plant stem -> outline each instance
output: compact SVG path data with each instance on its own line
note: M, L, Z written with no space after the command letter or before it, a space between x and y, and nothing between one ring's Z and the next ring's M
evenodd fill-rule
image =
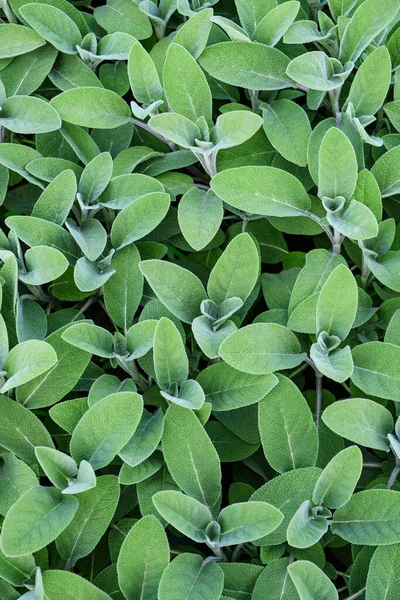
M292 372L289 376L290 379L294 379L295 377L301 373L309 366L308 363L304 362Z
M366 587L363 588L354 594L351 595L346 598L345 600L354 600L359 597L362 596L366 589Z
M217 547L213 547L211 548L215 555L217 557L224 562L228 562L228 560L224 552L221 548Z
M323 376L320 372L316 370L315 377L316 375L316 427L318 430L319 424L321 411L322 401L322 382Z
M232 554L231 561L232 562L236 562L239 557L243 544L238 544L235 548Z
M362 253L362 259L361 278L361 282L364 290L367 286L367 284L368 278L371 272L369 268L365 259L364 253Z
M400 464L396 464L396 466L394 467L387 484L387 488L389 491L395 482L397 477L400 472Z
M334 229L333 235L332 252L333 254L338 255L340 254L341 250L341 245L343 241L344 237L341 233Z

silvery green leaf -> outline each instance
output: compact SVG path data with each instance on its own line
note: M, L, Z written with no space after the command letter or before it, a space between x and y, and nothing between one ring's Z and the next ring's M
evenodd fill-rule
M111 268L101 269L96 261L91 261L85 257L81 257L76 263L74 269L74 280L77 287L80 291L87 292L93 291L104 285L115 272L115 270Z
M284 35L287 30L296 18L301 4L295 0L289 0L289 1L277 6L267 13L258 23L254 33L254 40L272 47L276 45Z
M295 548L308 548L317 543L328 530L329 525L326 517L330 514L324 516L322 507L315 508L313 509L310 501L306 500L299 508L293 517L289 524L287 533L288 539L288 543Z
M21 8L21 15L35 31L59 50L67 54L73 54L77 53L76 46L80 44L82 40L81 34L77 25L70 17L57 7L52 5L36 3L29 3Z
M353 63L349 62L343 65L336 59L330 58L322 51L313 51L299 56L293 59L287 67L286 72L289 77L305 88L310 88L314 90L325 91L333 90L341 86L350 73L353 67Z
M339 596L334 585L321 569L313 563L305 560L299 560L288 566L288 573L294 584L298 593L300 600L308 600L317 588L321 600L338 600Z
M355 62L360 56L364 50L380 32L384 30L395 16L398 10L398 6L394 0L385 0L381 3L380 0L366 0L356 10L344 31L340 46L340 60L344 62L351 60Z
M238 24L227 18L217 15L212 17L211 16L211 21L220 27L229 37L233 41L250 41L249 37L248 37L243 28L238 25Z

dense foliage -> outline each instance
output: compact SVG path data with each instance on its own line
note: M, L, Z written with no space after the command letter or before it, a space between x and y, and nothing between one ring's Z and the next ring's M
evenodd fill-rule
M400 6L398 0L111 0L104 4L58 0L1 0L0 49L0 520L0 600L298 600L399 600L400 594L400 410L400 122Z

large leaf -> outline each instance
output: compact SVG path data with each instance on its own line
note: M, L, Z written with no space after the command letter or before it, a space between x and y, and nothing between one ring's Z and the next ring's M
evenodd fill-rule
M144 517L133 526L122 545L117 564L119 585L124 595L127 600L135 600L140 597L144 600L151 600L156 596L159 582L163 573L169 562L170 551L167 538L161 523L152 514Z
M393 431L393 419L390 412L383 406L369 399L357 398L351 398L330 404L325 410L322 417L325 424L335 433L352 441L367 447L388 451L389 447L389 442L386 436Z
M140 269L143 274L157 296L172 313L181 320L186 323L191 323L194 318L200 314L200 304L206 297L206 293L202 284L196 275L186 269L172 263L154 259L140 262Z
M118 503L120 491L117 478L110 474L97 478L96 487L79 496L79 507L71 522L57 539L57 549L62 558L66 560L66 569L73 568L77 560L87 555L94 550L111 521Z
M300 345L295 335L288 329L281 325L273 323L257 323L245 327L231 334L220 346L220 356L232 367L240 371L255 375L261 375L297 366L304 360L305 356L301 351Z
M240 41L216 43L206 48L199 59L200 65L211 75L222 82L254 90L278 90L293 86L290 78L286 74L286 70L289 60L281 51L266 45Z
M210 439L195 414L187 409L176 405L171 405L166 413L164 431L162 439L165 460L172 476L184 492L203 503L211 509L220 497L221 466L217 453ZM206 455L208 460L203 460Z
M2 549L9 556L23 556L37 551L46 546L55 539L70 523L79 506L78 500L72 496L62 495L60 491L54 488L35 486L23 494L9 510L3 523L2 532Z
M304 397L294 383L282 375L278 375L278 383L259 404L259 427L262 444L265 456L273 469L280 473L294 469L305 467L314 466L318 452L318 436L310 409Z
M85 127L90 127L106 129L110 129L115 128L127 123L130 117L130 111L128 106L122 98L113 91L99 88L87 87L76 88L63 92L52 99L51 104L59 114L62 120Z
M232 169L227 169L213 177L211 184L215 193L231 206L247 212L261 215L278 217L307 215L307 212L311 205L310 200L304 188L298 179L286 171L273 167L260 167L245 166Z
M332 531L353 544L376 546L393 544L400 542L400 510L399 499L400 493L392 490L373 489L363 491L353 495L350 501L334 513L332 527Z
M87 460L95 470L109 464L116 455L126 444L133 435L140 420L143 406L141 397L133 392L119 392L108 396L93 405L83 416L74 430L71 442L71 454L76 461Z
M399 377L400 353L400 347L396 345L384 342L370 342L353 348L354 371L352 376L352 380L363 392L383 398L399 401L400 380Z
M219 565L214 562L207 562L198 555L187 553L183 553L175 558L166 569L161 579L158 594L159 600L194 600L197 598L204 598L208 600L219 600L221 596L224 585L224 575Z

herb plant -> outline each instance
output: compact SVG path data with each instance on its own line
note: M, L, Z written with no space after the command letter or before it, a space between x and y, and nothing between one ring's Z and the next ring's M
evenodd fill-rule
M109 0L105 3L61 0L0 0L0 525L0 600L398 600L400 596L400 277L400 8L397 0Z

